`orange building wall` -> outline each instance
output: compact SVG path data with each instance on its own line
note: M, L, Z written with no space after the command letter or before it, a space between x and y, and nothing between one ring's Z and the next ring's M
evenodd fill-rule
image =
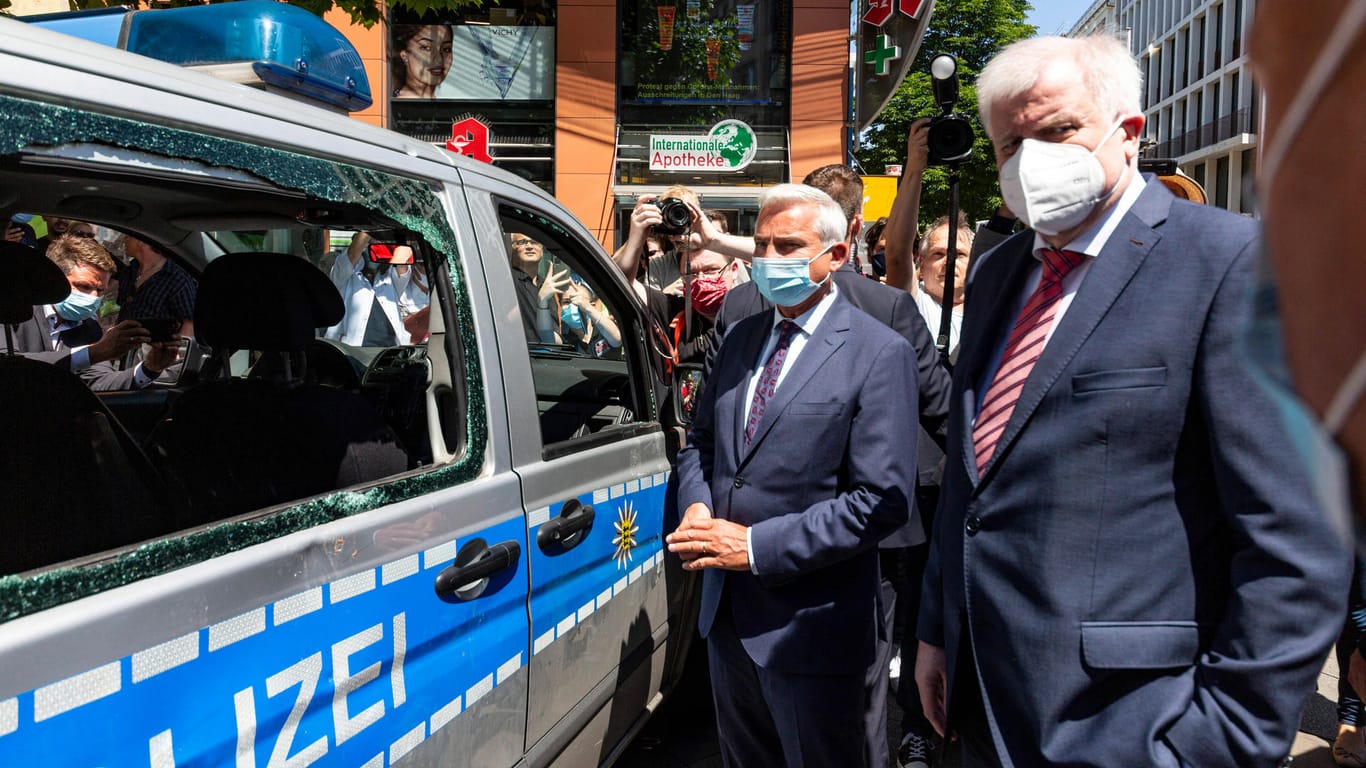
M614 246L614 156L616 133L616 80L617 10L615 0L560 0L557 13L555 171L556 196L610 251ZM844 161L844 123L848 92L848 0L794 0L790 138L791 180L798 180L815 167ZM375 101L371 108L351 116L384 127L388 122L387 26L380 23L369 29L351 24L347 13L333 9L324 18L350 38L363 59Z
M387 60L385 56L387 46L386 35L388 26L380 22L368 29L351 23L349 15L343 11L333 8L324 15L324 20L342 32L356 48L362 59L374 102L368 110L350 113L350 117L383 127L387 127L388 92L389 88Z
M850 6L846 0L793 0L793 39L790 134L791 150L791 180L798 181L812 170L823 165L845 162L843 142L845 114L848 97L848 33Z
M557 11L555 173L556 196L610 251L614 246L614 156L616 133L616 78L617 11L614 0L560 0Z

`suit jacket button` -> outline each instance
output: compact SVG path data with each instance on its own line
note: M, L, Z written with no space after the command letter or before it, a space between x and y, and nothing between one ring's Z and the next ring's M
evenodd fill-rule
M973 515L968 517L965 523L965 531L969 537L977 534L981 527L981 520L977 515Z
M743 487L745 484L745 479L741 476L736 476L733 483L734 487L738 489Z

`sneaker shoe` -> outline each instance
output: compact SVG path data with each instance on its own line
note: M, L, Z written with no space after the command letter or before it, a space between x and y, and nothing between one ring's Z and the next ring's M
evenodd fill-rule
M914 733L907 733L904 737L897 756L899 768L931 768L931 756L934 750L934 743L930 738Z

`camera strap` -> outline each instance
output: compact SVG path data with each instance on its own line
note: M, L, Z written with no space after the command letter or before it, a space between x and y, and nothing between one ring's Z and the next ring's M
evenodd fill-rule
M691 251L685 251L680 259L681 274L683 282L682 286L684 298L684 338L691 340L691 328L693 313L690 285L691 281Z

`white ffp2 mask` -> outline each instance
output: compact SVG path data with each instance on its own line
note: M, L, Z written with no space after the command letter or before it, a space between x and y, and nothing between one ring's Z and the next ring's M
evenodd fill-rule
M1081 223L1110 192L1105 185L1105 172L1095 153L1110 139L1123 123L1122 117L1111 128L1094 150L1077 144L1047 142L1025 138L1016 153L1001 166L999 173L1001 192L1006 205L1029 227L1046 236L1056 235Z

